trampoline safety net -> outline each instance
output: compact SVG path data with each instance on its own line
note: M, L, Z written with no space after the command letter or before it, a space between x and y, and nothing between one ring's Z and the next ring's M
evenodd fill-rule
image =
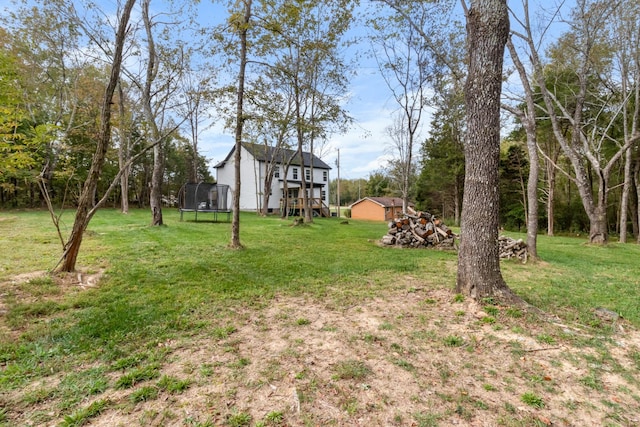
M231 211L228 205L228 201L229 185L210 183L200 182L202 183L188 183L184 184L179 193L179 203L181 215L181 221L184 212L196 212L196 222L198 212L203 212L214 213L214 220L217 220L217 213L226 213L228 218Z

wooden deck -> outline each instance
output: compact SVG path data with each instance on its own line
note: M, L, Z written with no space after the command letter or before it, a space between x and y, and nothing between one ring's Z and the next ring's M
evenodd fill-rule
M309 198L308 201L311 209L319 215L323 217L330 217L331 215L329 207L325 204L322 198ZM297 198L287 198L287 206L289 210L289 214L292 216L297 216L301 215L300 209L303 205L303 200L302 196ZM280 199L280 210L284 209L284 203L285 199Z

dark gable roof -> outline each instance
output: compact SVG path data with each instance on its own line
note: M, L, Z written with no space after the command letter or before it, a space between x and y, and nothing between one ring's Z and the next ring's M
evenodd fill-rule
M297 156L297 150L283 149L277 150L273 147L260 144L254 144L245 142L241 145L256 158L256 160L264 162L274 162L280 164L284 164L286 159L293 159L290 165L300 166L300 162ZM307 152L303 152L304 167L309 167L311 164L311 160L313 160L313 167L320 169L330 169L332 168L319 158L318 157ZM228 161L235 150L235 145L226 158L215 166L215 168L222 167Z
M396 197L366 197L359 200L352 204L352 206L356 204L360 203L365 200L369 200L383 207L391 207L395 206L398 207L402 207L403 203L402 198ZM409 202L409 206L415 205L411 202Z

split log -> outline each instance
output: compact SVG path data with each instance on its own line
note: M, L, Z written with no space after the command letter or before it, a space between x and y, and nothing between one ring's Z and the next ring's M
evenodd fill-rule
M518 259L524 263L528 262L527 261L528 255L528 251L527 244L521 239L515 239L502 235L498 237L499 250L499 254L500 258L505 259Z
M408 213L389 222L387 234L381 239L381 243L385 245L392 245L404 247L437 247L443 249L456 248L455 240L458 236L456 235L445 225L439 219L427 212L419 212L411 209Z

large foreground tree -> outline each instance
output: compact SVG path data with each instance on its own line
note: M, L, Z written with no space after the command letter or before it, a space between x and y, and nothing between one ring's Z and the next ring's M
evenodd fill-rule
M464 142L465 156L465 178L461 226L462 239L458 259L458 271L456 291L477 299L492 296L511 301L517 299L507 286L501 274L497 241L499 224L498 220L499 206L499 176L498 172L500 153L500 102L505 45L509 34L509 21L506 0L471 0L471 7L465 11L467 18L469 69L466 83L465 98L468 131Z
M125 41L130 15L136 0L127 0L120 13L119 21L114 44L114 48L109 79L104 93L100 118L100 129L96 146L96 150L93 156L89 173L83 187L79 200L74 223L71 234L64 248L60 271L71 272L75 270L76 263L84 233L92 217L99 206L94 204L97 187L105 162L107 153L111 140L111 110L115 91L119 80Z

